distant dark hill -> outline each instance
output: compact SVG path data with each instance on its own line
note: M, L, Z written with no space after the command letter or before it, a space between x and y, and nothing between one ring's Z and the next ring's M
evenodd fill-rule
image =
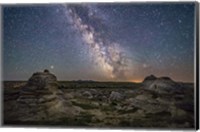
M71 82L79 82L77 83L82 82L89 82L87 83L92 82L97 82L99 81L89 80L74 80Z

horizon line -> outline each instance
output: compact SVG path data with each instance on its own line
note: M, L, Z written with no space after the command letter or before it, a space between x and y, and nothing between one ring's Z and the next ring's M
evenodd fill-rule
M74 82L72 81L77 82L88 82L86 81L91 82L105 82L120 83L142 83L143 81L144 80L140 81L129 81L131 80L127 81L104 81L90 80L84 80L78 79L80 80L56 80L59 82L65 81L68 82ZM15 82L20 81L26 82L29 80L1 80L1 82L12 81L17 81ZM176 81L174 82L181 83L196 83L193 81L194 82L191 81Z

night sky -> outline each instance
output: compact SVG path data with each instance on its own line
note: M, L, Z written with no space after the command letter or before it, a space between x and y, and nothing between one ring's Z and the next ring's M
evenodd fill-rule
M123 3L111 4L63 4L43 5L3 6L3 76L4 80L27 80L34 72L41 71L48 69L57 76L58 80L86 80L109 81L133 81L137 82L141 81L147 76L151 74L158 76L168 76L177 81L194 82L194 33L195 3L169 4L121 4Z

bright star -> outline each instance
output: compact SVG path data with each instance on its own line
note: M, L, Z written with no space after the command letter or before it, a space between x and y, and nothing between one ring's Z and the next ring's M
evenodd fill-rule
M52 69L54 69L54 66L52 65L49 67Z

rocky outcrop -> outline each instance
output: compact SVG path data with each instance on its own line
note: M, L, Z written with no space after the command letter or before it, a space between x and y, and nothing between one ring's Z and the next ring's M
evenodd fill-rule
M158 78L153 75L149 75L151 76L148 76L145 78L143 82L152 81L156 80Z
M19 120L24 121L36 121L47 120L47 121L51 120L55 120L64 116L62 115L69 116L76 114L76 112L80 112L75 110L78 110L74 108L71 103L66 101L62 92L58 88L57 80L56 76L51 73L47 70L43 71L45 72L40 72L34 73L28 81L26 85L24 86L20 92L19 98L17 99L18 105Z
M47 102L55 99L56 98L56 94L60 93L59 89L58 91L58 86L56 76L50 73L45 70L45 72L40 72L34 73L28 81L26 85L24 86L20 92L20 95L17 102L26 103L30 105L37 104L43 102Z
M162 77L158 78L153 75L149 75L151 76L146 77L143 82L143 85L145 89L147 89L160 93L181 93L181 89L180 85L168 77Z
M144 80L143 83L144 87L146 87L152 84L152 83L158 78L153 75L149 75L151 76L147 76Z
M93 97L94 96L90 93L92 92L86 91L85 90L82 94L83 96L89 99L92 99Z
M112 91L109 98L109 101L119 101L123 99L124 97L121 93L113 91Z
M127 105L129 109L133 109L137 108L142 110L146 112L144 113L157 113L165 111L168 111L168 105L166 104L162 104L158 101L154 99L153 99L151 95L146 94L144 95L139 95L134 98L130 98L126 100L125 99L126 107Z

